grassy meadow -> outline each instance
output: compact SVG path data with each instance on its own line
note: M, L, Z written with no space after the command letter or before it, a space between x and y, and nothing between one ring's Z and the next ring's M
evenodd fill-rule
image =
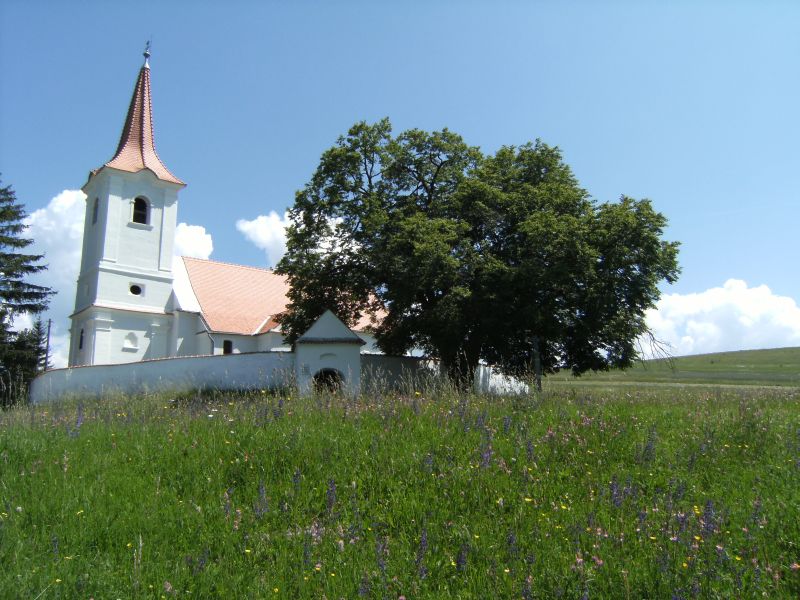
M41 598L666 598L797 598L800 590L800 392L795 388L556 388L537 396L494 398L425 390L350 400L329 397L308 399L266 393L123 397L5 410L0 420L0 597Z
M554 383L564 383L568 385L616 383L649 384L697 384L779 386L800 387L800 347L727 352L644 361L625 371L619 370L588 374L576 380L567 373L559 374L549 377Z

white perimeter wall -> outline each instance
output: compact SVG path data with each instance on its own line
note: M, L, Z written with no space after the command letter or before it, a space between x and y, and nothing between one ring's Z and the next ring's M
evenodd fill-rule
M257 353L171 358L124 364L77 367L48 371L32 381L30 391L31 402L38 403L57 400L71 396L101 396L114 393L131 394L160 391L179 391L195 389L269 389L295 384L296 356L290 352L255 352ZM365 393L389 389L411 392L422 380L437 376L437 363L428 359L367 354L361 354L361 391ZM525 393L529 389L525 384L496 372L489 367L480 366L476 374L475 391L498 394ZM339 364L321 364L315 366L341 368Z
M267 389L292 384L294 371L294 354L282 352L173 358L124 364L77 367L49 371L39 376L31 383L30 394L31 402L38 403L56 400L69 396L98 396L118 392L129 394L158 391L176 391L196 389Z

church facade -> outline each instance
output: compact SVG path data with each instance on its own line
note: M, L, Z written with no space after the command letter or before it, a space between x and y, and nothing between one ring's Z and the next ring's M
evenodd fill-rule
M116 153L112 159L90 173L83 190L87 196L81 264L70 331L69 366L108 365L164 358L286 350L277 317L286 310L288 285L285 278L270 270L185 257L173 258L179 194L186 184L171 173L156 153L152 120L149 53L145 51L145 63L140 69ZM374 339L368 332L369 322L365 320L355 328L367 351L375 350Z

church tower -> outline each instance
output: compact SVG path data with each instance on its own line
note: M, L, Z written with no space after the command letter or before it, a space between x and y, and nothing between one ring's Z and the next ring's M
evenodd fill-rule
M172 355L170 345L171 308L173 283L172 260L179 192L186 185L171 173L157 155L153 135L148 44L116 152L112 159L90 173L83 190L87 196L81 266L71 327L70 366L130 362Z

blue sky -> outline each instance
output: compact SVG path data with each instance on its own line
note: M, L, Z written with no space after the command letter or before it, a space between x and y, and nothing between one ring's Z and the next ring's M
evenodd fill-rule
M396 130L449 128L486 152L538 138L561 149L582 185L599 201L613 201L622 194L649 199L671 222L665 237L681 242L682 278L663 292L677 303L695 297L694 313L683 313L683 329L704 301L721 303L725 319L713 321L720 337L731 324L756 319L750 328L777 328L775 342L729 331L723 346L692 346L691 351L765 345L800 345L800 275L797 233L800 216L800 78L798 74L800 2L39 2L5 0L0 6L0 171L29 211L59 212L53 201L62 191L80 189L88 173L113 156L147 39L152 39L152 87L157 148L164 163L189 186L180 195L179 219L213 239L212 260L268 266L276 254L274 234L295 193L310 177L321 153L355 122L389 117ZM52 266L62 248L40 242ZM756 309L766 303L775 308L766 316Z

